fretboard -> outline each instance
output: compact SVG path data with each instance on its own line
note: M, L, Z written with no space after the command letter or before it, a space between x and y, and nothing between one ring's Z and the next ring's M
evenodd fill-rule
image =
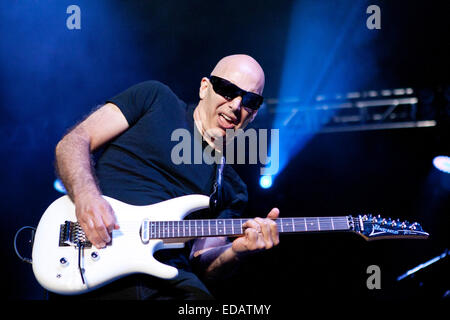
M244 234L243 224L250 219L208 219L206 220L191 220L169 221L149 221L148 228L150 239L183 238L208 237L227 236L238 236ZM324 232L350 230L349 216L341 216L339 217L308 217L280 218L276 220L279 233Z

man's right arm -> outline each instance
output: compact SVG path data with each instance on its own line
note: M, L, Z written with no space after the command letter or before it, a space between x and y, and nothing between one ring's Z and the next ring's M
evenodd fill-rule
M85 119L60 140L55 149L57 171L66 189L69 196L75 205L77 219L89 239L95 247L101 248L111 241L110 234L113 229L118 229L113 210L107 201L103 199L94 175L91 160L91 153L99 147L129 128L127 120L118 107L111 103L107 103Z

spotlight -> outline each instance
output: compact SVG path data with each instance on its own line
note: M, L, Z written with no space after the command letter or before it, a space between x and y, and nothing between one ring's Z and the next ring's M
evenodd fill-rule
M261 188L266 189L270 188L272 185L272 176L269 175L265 175L260 178L260 184Z
M53 187L54 185L55 190L59 191L58 192L66 194L67 192L61 180L60 179L56 179L54 182Z
M448 173L450 174L450 157L446 156L436 156L433 160L433 165L439 170L443 172Z

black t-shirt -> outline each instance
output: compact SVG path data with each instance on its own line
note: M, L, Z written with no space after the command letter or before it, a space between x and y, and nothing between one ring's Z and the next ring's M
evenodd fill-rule
M196 136L202 141L200 134L194 134L195 126L193 117L194 107L188 105L177 97L168 86L156 81L146 81L133 86L107 101L117 105L124 115L130 127L123 133L111 141L104 149L96 165L96 174L102 194L133 205L147 205L189 194L203 194L208 196L212 193L216 175L216 164L207 164L204 160L200 163L194 162L194 140ZM248 198L246 186L237 174L230 166L226 165L223 171L223 181L218 218L231 218L240 216L244 209ZM173 131L177 129L184 129L190 133L191 141L191 164L175 164L171 159L172 150L181 141L171 139ZM185 258L181 265L177 259L173 260L174 254L179 254L178 250L162 250L174 252L161 260L181 268L188 268ZM198 218L217 218L211 216L208 210L204 210ZM203 148L208 144L200 141Z

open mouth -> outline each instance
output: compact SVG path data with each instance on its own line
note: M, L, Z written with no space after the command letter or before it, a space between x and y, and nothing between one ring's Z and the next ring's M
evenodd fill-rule
M225 114L224 113L220 113L219 116L219 124L225 129L233 129L235 126L237 121L235 120L234 120Z

